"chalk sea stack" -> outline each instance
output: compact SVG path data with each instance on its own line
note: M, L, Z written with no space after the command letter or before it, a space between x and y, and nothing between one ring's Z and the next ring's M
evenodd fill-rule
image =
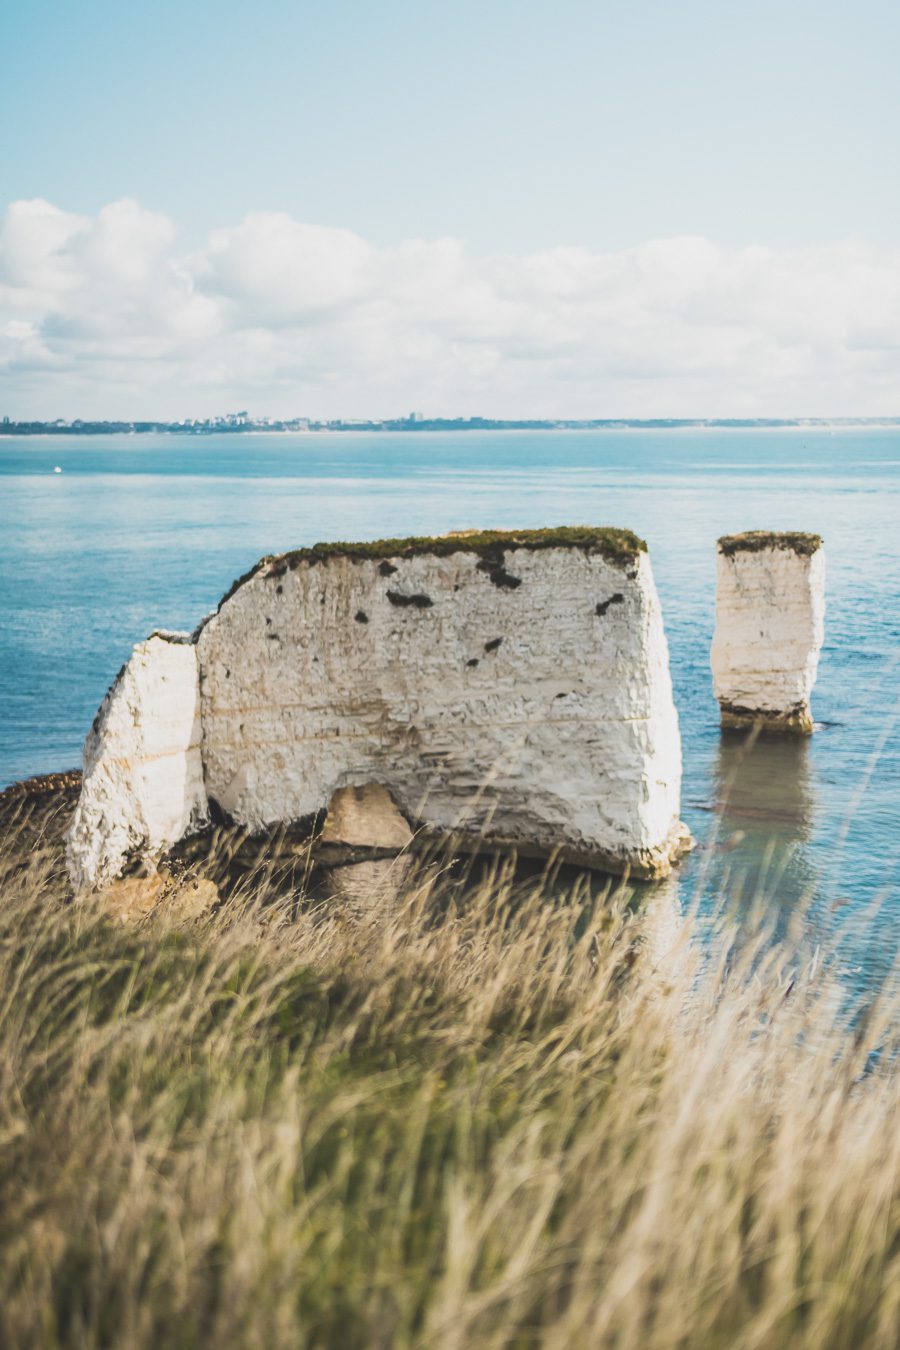
M261 560L231 591L187 643L162 634L139 647L105 701L86 747L83 792L69 840L70 869L78 885L95 886L118 874L137 850L150 857L211 815L253 831L283 823L314 834L339 790L378 784L414 829L416 844L449 835L455 848L502 847L537 856L552 854L604 870L649 878L666 875L690 840L679 818L681 751L662 618L645 543L627 530L566 526L550 530L475 533L359 544L326 544ZM165 827L146 808L144 787L157 746L136 733L129 753L117 711L125 684L131 725L166 726L167 776L175 795ZM147 661L146 647L159 655L166 644L181 655L163 660L168 679L133 678L132 663ZM185 710L177 734L167 718L166 701L173 698ZM179 690L173 691L169 672L178 665ZM198 798L197 762L202 768L203 801Z
M99 886L120 876L126 865L140 855L156 855L180 838L205 826L208 816L200 744L201 736L196 647L187 635L156 633L136 647L105 698L85 742L81 791L67 843L69 871L75 887Z
M825 584L825 556L821 538L816 534L755 531L721 538L718 542L716 627L710 658L723 729L756 727L765 732L808 734L814 729L810 701L824 635Z

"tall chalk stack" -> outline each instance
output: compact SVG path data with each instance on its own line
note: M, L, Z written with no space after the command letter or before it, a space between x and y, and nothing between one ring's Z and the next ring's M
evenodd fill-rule
M821 538L815 534L756 531L724 537L718 540L716 626L711 655L715 691L724 730L758 726L762 731L807 734L814 730L810 704L824 633L825 585L825 556Z

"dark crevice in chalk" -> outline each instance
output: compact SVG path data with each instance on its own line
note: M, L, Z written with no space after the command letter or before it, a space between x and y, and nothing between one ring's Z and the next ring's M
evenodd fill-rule
M209 796L207 802L210 825L222 828L232 828L236 826L234 819L230 814L219 802L216 798Z
M425 609L434 606L431 598L424 594L405 594L388 589L387 596L390 603L397 607L413 607L419 609Z
M396 573L398 568L385 559L380 564L378 569L381 576L386 577L390 576Z
M479 658L472 658L467 661L467 667L472 668L479 666Z
M501 636L485 643L484 648L485 653L491 653L497 651L503 640Z
M367 624L369 621L368 615L363 610L358 610L354 616L356 623Z
M501 552L497 558L487 557L480 559L477 565L478 570L486 573L493 584L501 589L517 589L522 583L522 578L516 576L507 571L504 564L504 556Z
M615 593L605 601L597 603L595 611L596 615L602 617L612 605L624 603L624 595L621 593Z

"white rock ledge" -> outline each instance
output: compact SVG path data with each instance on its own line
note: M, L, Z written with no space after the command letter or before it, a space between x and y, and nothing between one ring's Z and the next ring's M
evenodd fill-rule
M424 837L451 835L457 847L503 846L534 854L558 854L587 865L648 878L665 876L690 839L679 819L681 752L661 613L645 545L628 531L579 528L325 546L262 560L226 597L182 654L196 652L200 696L199 751L208 803L247 829L313 821L339 790L380 783ZM121 766L104 770L102 795L89 770L70 849L73 877L91 885L142 838L155 841L202 816L206 803L193 772L166 822L148 826L145 751L136 745L130 769L125 735L112 715L118 684L107 699L85 761ZM193 767L198 740L195 726L176 740ZM145 720L141 709L128 710L134 725Z
M764 731L809 734L813 729L810 701L824 635L825 583L825 556L820 537L812 534L752 532L718 540L716 625L711 655L715 694L719 702L723 729L757 726Z

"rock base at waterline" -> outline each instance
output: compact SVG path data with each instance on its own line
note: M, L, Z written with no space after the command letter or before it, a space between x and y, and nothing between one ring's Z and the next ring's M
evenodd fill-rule
M814 729L814 721L808 704L788 711L776 712L729 707L727 704L720 704L720 723L723 731L755 731L762 734L771 733L778 734L782 733L804 735L811 734Z

